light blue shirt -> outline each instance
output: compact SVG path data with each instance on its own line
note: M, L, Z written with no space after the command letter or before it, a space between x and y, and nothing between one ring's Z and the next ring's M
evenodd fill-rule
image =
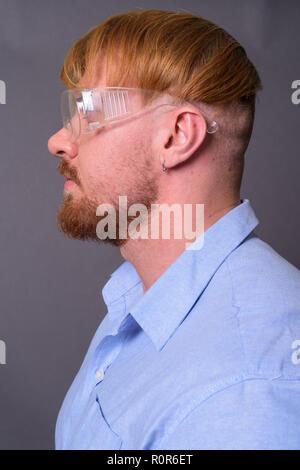
M83 363L62 405L56 425L56 449L156 449L300 449L300 271L281 256L254 233L258 220L247 198L220 219L204 233L204 242L201 249L186 249L144 295L142 282L132 264L126 260L113 274L102 290L108 311L95 334Z

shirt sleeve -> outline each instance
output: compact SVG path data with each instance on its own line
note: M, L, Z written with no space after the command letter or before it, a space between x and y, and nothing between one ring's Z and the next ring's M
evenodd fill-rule
M283 380L277 379L263 379L249 379L228 387L221 391L216 392L191 411L175 428L172 432L167 433L157 445L156 449L167 450L192 450L202 449L225 450L244 450L249 449L253 450L288 449L295 450L300 449L300 379Z

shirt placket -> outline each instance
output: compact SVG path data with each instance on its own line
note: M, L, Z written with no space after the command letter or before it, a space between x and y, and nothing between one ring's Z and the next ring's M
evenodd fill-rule
M105 336L95 350L90 366L89 374L93 390L102 383L105 377L105 374L107 370L113 363L119 354L125 342L126 338L130 331L133 320L131 316L127 314L118 327L116 327L109 333Z

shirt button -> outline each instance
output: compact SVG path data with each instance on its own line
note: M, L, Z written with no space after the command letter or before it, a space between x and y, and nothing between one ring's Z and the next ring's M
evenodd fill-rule
M95 375L96 379L101 380L102 380L104 376L104 372L102 368L99 368L96 373Z

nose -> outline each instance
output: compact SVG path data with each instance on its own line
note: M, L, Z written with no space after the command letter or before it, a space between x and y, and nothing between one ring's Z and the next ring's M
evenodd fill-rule
M67 159L72 159L76 157L78 153L78 146L76 142L73 142L68 131L64 128L63 128L49 138L48 143L48 148L49 152L55 156Z

